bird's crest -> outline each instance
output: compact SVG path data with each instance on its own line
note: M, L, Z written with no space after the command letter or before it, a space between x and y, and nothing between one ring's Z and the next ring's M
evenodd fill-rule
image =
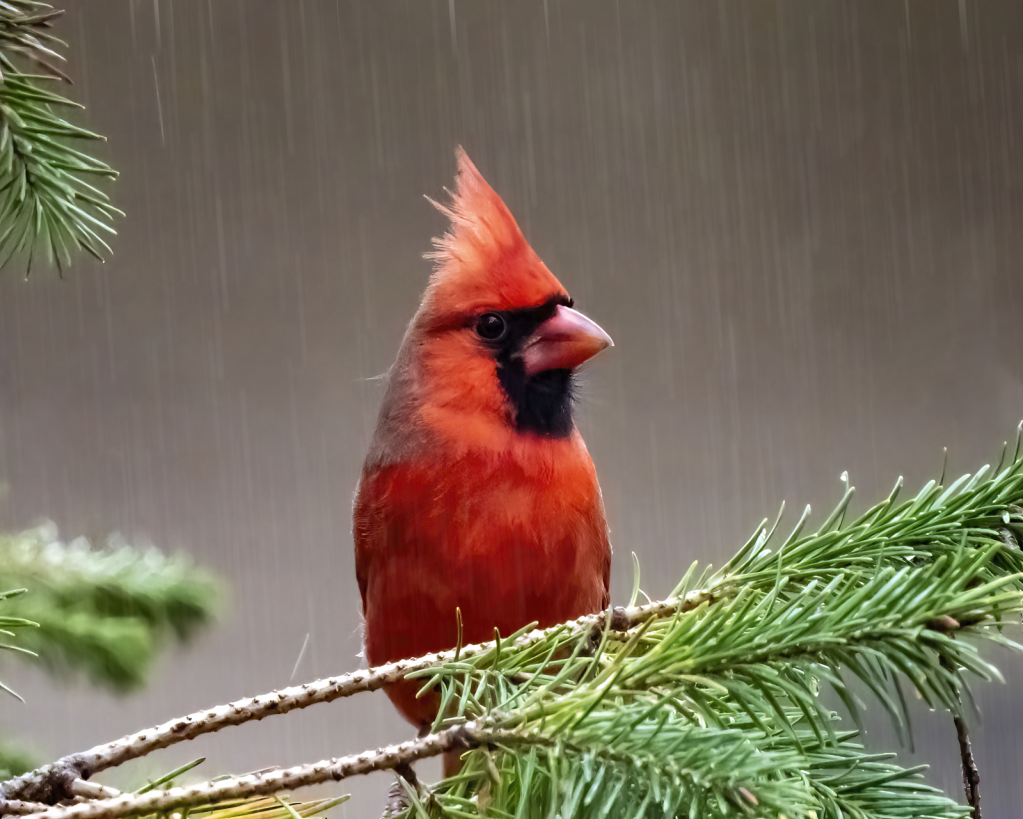
M528 244L506 205L485 180L463 150L459 148L456 153L458 165L456 187L449 205L432 203L451 220L451 227L445 235L434 240L436 251L428 255L436 264L427 292L428 300L436 307L443 307L443 312L470 313L479 309L514 309L536 306L567 292Z

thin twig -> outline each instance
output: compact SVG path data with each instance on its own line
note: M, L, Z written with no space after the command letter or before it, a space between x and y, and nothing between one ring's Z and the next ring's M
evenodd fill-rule
M122 794L116 789L96 783L90 782L80 779L72 781L71 790L74 795L85 799L103 799L116 798Z
M411 764L403 763L394 767L396 778L387 793L384 812L381 819L390 819L399 815L407 810L411 806L406 786L422 796L423 788Z
M118 797L65 806L50 807L33 815L33 819L112 819L139 814L161 813L180 808L218 803L226 800L245 799L370 773L381 770L400 768L420 759L435 756L456 748L466 748L501 737L506 733L482 731L475 721L471 721L418 739L353 756L325 760L312 764L175 788L141 794L125 794Z
M979 771L974 758L965 720L960 716L954 716L954 724L956 729L962 766L964 789L967 803L971 808L972 819L981 819L979 784L980 780ZM952 664L943 656L940 661L942 667L950 671L952 670Z
M29 800L51 804L73 796L72 783L162 748L228 727L378 689L403 678L406 674L451 662L457 655L462 659L482 655L497 647L495 642L463 646L459 652L452 650L387 664L276 691L197 712L63 758L0 785L0 796L8 800ZM610 610L610 628L623 631L652 618L669 616L712 601L721 594L720 586L707 590L696 590L680 598L671 598L639 606ZM567 638L601 632L609 612L599 612L547 629L528 632L515 641L515 647L524 647L545 640L553 631L561 631Z
M982 819L981 815L979 787L980 779L979 772L974 758L965 720L960 717L955 717L954 720L962 763L964 786L967 802L972 809L972 819Z

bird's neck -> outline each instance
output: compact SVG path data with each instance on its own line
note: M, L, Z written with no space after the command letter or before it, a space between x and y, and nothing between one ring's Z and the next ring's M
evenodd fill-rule
M568 438L574 429L573 412L573 376L571 371L562 369L549 370L527 377L523 371L521 361L510 360L497 362L497 377L502 390L509 404L516 431L522 434L554 438Z

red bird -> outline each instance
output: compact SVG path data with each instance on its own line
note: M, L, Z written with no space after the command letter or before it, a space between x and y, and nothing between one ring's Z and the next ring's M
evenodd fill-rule
M456 608L461 610L464 644L492 641L495 627L504 636L535 620L542 628L606 608L609 598L610 544L596 471L572 417L574 369L613 342L599 326L572 308L572 299L527 243L509 211L462 150L458 151L457 188L450 207L437 206L452 220L449 233L436 242L435 269L394 363L355 500L354 533L357 577L363 601L366 655L371 666L455 647L458 638ZM390 685L387 693L403 717L424 731L437 716L437 698L415 698L421 679Z

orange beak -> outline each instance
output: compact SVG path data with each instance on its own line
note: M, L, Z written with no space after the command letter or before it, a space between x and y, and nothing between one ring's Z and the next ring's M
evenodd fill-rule
M542 323L524 345L523 358L526 376L553 369L573 369L609 346L613 346L613 342L609 335L594 322L582 314L560 304L554 315Z

